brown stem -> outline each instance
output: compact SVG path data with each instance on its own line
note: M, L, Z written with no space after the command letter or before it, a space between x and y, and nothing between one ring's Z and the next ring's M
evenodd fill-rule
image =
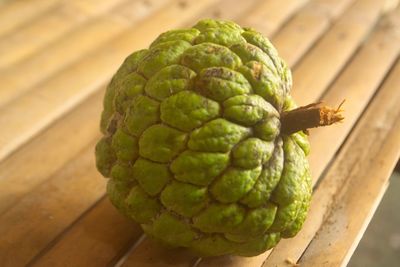
M326 126L342 121L345 117L340 113L344 111L341 108L344 101L335 109L325 106L320 106L321 103L315 103L300 107L293 110L288 111L281 114L281 132L288 135L300 131L305 131L310 128L314 128L322 126Z

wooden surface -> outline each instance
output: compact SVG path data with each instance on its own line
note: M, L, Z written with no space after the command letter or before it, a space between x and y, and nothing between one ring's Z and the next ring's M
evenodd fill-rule
M8 0L0 4L0 121L2 127L0 134L0 266L128 266L294 266L342 266L347 264L388 185L388 179L400 155L400 30L400 11L397 0L364 0L161 0ZM294 79L293 95L299 104L322 100L333 106L345 99L345 122L332 128L311 130L310 139L312 150L309 157L315 186L311 207L303 229L295 238L283 240L273 249L255 257L230 256L200 259L179 249L167 250L155 244L143 234L139 226L129 221L116 212L104 195L106 182L95 169L93 152L94 146L100 135L98 125L104 88L122 61L130 52L145 47L161 32L171 28L186 27L203 17L214 17L234 20L244 26L254 27L269 37L292 70Z

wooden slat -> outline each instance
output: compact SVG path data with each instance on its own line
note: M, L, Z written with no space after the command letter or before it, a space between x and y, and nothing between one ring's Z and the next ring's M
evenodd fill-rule
M30 266L40 266L47 267L64 266L68 261L68 266L78 267L97 266L113 266L123 254L142 234L141 228L137 226L132 226L132 222L118 213L114 206L113 207L107 198L103 198L98 204L101 208L93 209L89 210L83 217L59 238L51 249L42 252L43 257L40 255L30 263Z
M91 161L93 156L93 142L89 147L82 152L74 161L58 171L59 175L48 180L38 187L35 188L27 195L0 217L0 225L2 237L0 240L0 248L5 246L4 250L0 249L0 266L18 266L30 260L43 249L73 221L98 198L104 194L104 178L96 179L99 175L94 166L93 162L88 163L85 159L89 155ZM44 196L46 190L51 191L55 187L59 188L64 187L64 191L46 195L46 202L42 203L41 210L57 214L63 210L67 205L71 211L62 213L63 220L50 221L45 217L36 217L34 210L28 209L30 203L37 201ZM173 13L181 12L181 8L175 6L158 13L158 18L165 23L167 18L175 17ZM208 5L212 3L212 1L207 2L203 1L203 5L198 5L195 7L184 7L189 17ZM120 251L110 249L109 254L103 260L104 263L112 261ZM71 201L71 196L78 196L85 193L87 199L93 199L90 201ZM22 216L32 223L23 225L23 220L16 224L12 222L18 216ZM95 123L99 115L86 114L84 110L80 110L81 117L84 118L83 114L88 115ZM75 164L73 169L82 171L82 173L70 174L68 169L71 164ZM109 222L111 227L119 227L126 229L120 225L115 225L116 218L111 218ZM73 189L80 188L83 190L88 186L92 189L85 192L74 191ZM78 119L74 126L80 127L78 123L85 123L85 119ZM98 224L99 222L95 220L96 216L92 216L88 222ZM95 243L97 250L107 249L101 247L101 243ZM11 259L14 253L19 254L18 259ZM57 179L60 177L75 177L75 179ZM50 146L55 142L45 142L45 144ZM68 123L63 122L62 126L68 127ZM92 138L98 139L98 136L92 134ZM124 239L116 239L116 242L122 241L123 243ZM16 247L18 243L22 243L24 245ZM98 257L98 254L92 254L92 257ZM123 231L129 236L130 231ZM100 202L102 209L104 209L104 204ZM90 241L86 240L86 244L90 245ZM134 228L131 224L127 224L127 226ZM109 233L111 234L119 233L118 231ZM91 253L97 251L90 249ZM45 151L46 147L40 147ZM22 153L18 157L24 157ZM187 17L181 16L182 20ZM69 131L65 129L64 134ZM86 230L81 232L87 234ZM78 225L85 226L85 223ZM159 23L159 21L154 21L154 23ZM76 137L71 135L71 139ZM86 179L91 179L89 183ZM85 253L86 257L90 253ZM102 211L95 210L97 213ZM105 223L103 226L109 226ZM29 235L25 234L29 231ZM131 234L130 238L134 238ZM84 103L87 105L91 103ZM90 227L94 229L97 227ZM98 97L97 101L100 102Z
M68 110L73 107L93 92L99 89L101 85L107 82L125 57L133 51L145 47L162 31L179 26L183 21L187 20L216 0L205 0L200 2L190 1L184 8L176 2L141 22L141 27L132 29L123 33L118 38L113 40L80 61L54 76L44 84L39 85L19 98L0 108L0 124L9 125L0 132L0 160L6 156ZM20 116L28 112L30 116Z
M50 128L60 129L60 131L47 131L46 134L42 134L39 142L34 142L34 146L29 145L24 147L23 151L11 157L4 163L0 165L0 201L0 213L22 195L31 189L37 183L42 182L43 177L46 173L50 173L61 166L63 157L67 161L85 144L89 143L89 137L97 131L97 119L99 115L100 104L97 103L101 101L99 94L93 100L84 104L92 108L81 107L72 113L77 114L69 117L68 122L64 124L61 122ZM74 139L70 140L63 134L70 127L87 133ZM47 147L46 150L50 152L53 147L57 144L60 150L57 157L50 153L43 153L37 158L37 151L42 151L41 147ZM226 15L234 15L236 10L242 7L235 5L235 10L231 8L223 10L223 17L228 18ZM52 167L51 170L44 169L44 171L34 170L33 167ZM215 10L220 10L224 7L223 3L214 7ZM305 40L310 40L314 39L311 34L307 34L308 38ZM63 142L56 143L58 138L63 138ZM31 173L35 175L34 177L30 176L26 176L26 173ZM332 3L331 10L335 10L335 5ZM39 165L42 160L48 164ZM42 141L52 140L54 139L53 143ZM68 154L62 154L60 149L63 149L63 153L70 153ZM319 2L319 0L310 2L310 3ZM23 165L28 168L19 168ZM211 15L215 11L209 11ZM85 114L85 116L79 116L79 114ZM31 164L21 164L27 162ZM2 191L1 188L8 189ZM25 155L23 158L19 155ZM290 26L295 28L295 25Z
M38 18L14 32L0 39L0 69L5 68L22 60L39 49L43 49L47 44L62 36L69 33L69 31L83 22L97 15L106 11L123 0L101 0L103 1L87 0L82 2L78 0L70 0L60 5L56 6Z
M140 230L141 231L139 226L134 224L116 225L114 223L121 215L118 214L112 215L118 218L108 216L99 222L96 217L92 217L90 213L100 213L108 203L100 202L95 205L90 211L60 237L56 242L54 246L50 246L40 257L36 258L33 265L37 265L46 266L46 264L51 262L52 266L57 266L57 264L62 264L62 259L68 260L73 266L79 266L81 263L91 259L98 261L100 266L102 266L112 259L116 257L114 250L112 251L105 252L106 256L99 261L97 251L103 249L104 247L102 243L98 244L94 243L92 237L85 232L84 229L94 227L100 223L103 230L104 229L118 227L120 232L127 232L126 238L130 237L131 241L135 240L126 230L133 229ZM124 238L120 240L117 238L114 244L118 251L126 246ZM222 4L232 2L229 0L221 4L214 5L212 9L208 10L209 13L213 13L215 9L220 9ZM228 13L232 16L240 10L236 6L232 6L231 12ZM113 239L114 233L98 233L106 236L103 238ZM76 248L76 244L78 240L81 244L77 250ZM92 116L92 120L96 120L97 116ZM244 3L243 6L244 8L249 3ZM246 9L242 8L242 12ZM87 104L81 105L86 106ZM58 262L55 261L56 258Z
M147 5L142 1L136 1L125 3L111 10L112 14L107 14L93 19L77 28L64 37L40 51L0 72L0 81L8 85L0 91L0 106L1 106L36 86L39 82L43 82L47 78L73 63L103 44L113 38L124 30L132 27L142 19L164 6L169 0L148 0ZM127 17L126 10L133 10L135 11ZM23 72L23 78L20 77Z
M397 12L386 18L375 31L368 41L351 62L343 73L330 89L324 99L330 103L338 103L345 97L347 98L346 111L346 119L343 124L338 125L325 129L316 129L311 132L310 139L312 150L309 159L313 176L313 183L315 184L326 166L332 158L348 133L365 107L389 69L400 51L400 40L396 30L400 25L398 10ZM324 215L329 206L321 198L325 198L329 200L334 194L329 191L321 191L318 188L313 197L313 203L302 231L295 237L291 239L281 241L271 254L265 263L268 266L279 266L284 264L287 257L295 261L300 257L320 226Z
M187 251L180 249L166 249L156 243L148 238L146 238L137 247L134 251L121 266L126 267L132 266L149 267L190 267L194 265L197 261L197 257Z
M315 54L321 54L325 50L330 50L338 44L332 43L331 46L325 41L331 39L337 32L339 27L341 29L345 28L346 23L349 23L349 27L355 23L351 20L349 20L349 14L354 17L358 12L364 12L363 15L368 16L368 13L365 13L365 9L360 9L360 5L366 3L370 4L372 1L359 0L347 10L337 23L330 29L305 58L301 62L298 69L297 66L294 71L294 77L298 76L301 82L302 77L297 74L299 70L304 73L304 70L306 70L303 62L310 62L308 58L313 58L313 63L323 67L331 63L330 62L326 62L324 58L320 58L318 62L314 57ZM200 262L199 266L260 266L269 255L271 250L257 256L250 258L231 256L219 257L207 259ZM321 77L316 76L315 79L319 79L320 83L308 95L313 95L313 99L308 99L303 96L307 96L305 89L307 88L298 87L295 83L293 90L297 102L302 103L309 103L317 100L321 92L323 92L328 84L327 79L331 79L333 74L326 73L326 75ZM370 28L374 25L376 17L379 12L379 3L377 0L374 7L378 10L369 9L370 15L375 19L371 19L368 24L363 25L364 29L364 35L358 36L358 39L353 39L351 43L354 51L356 47L363 39ZM312 155L319 159L323 158L326 162L319 161L321 168L324 168L329 162L333 155L327 154L330 158L323 156L326 152L322 151L315 151L315 144L311 142L312 150L311 156ZM337 57L342 59L341 64L337 64L337 68L341 68L346 60L350 56L349 51L337 49L332 57ZM327 142L336 151L339 147L341 143L336 143L334 147L331 142ZM309 72L305 73L307 75L315 75L313 68L309 68ZM325 132L325 135L331 139L336 139L329 132ZM379 80L383 77L378 75L374 78ZM312 167L314 159L310 157L310 160ZM331 72L336 73L340 71L335 69ZM317 176L313 170L312 170L313 177ZM346 132L341 135L345 136ZM396 47L396 54L397 52L397 45ZM385 65L382 66L384 70ZM367 102L368 98L364 101ZM285 242L284 240L279 243ZM338 139L341 141L344 139ZM315 134L313 133L311 137Z
M329 161L325 158L332 158L335 154L337 149L344 140L346 135L341 133L348 133L356 122L358 117L367 104L367 101L373 96L374 92L389 69L398 55L400 50L400 36L397 31L400 26L400 9L398 9L390 16L381 22L378 28L375 32L369 39L369 43L363 46L361 51L357 55L357 60L353 60L352 64L347 66L344 72L335 82L335 83L323 97L322 99L328 103L337 104L346 98L345 110L349 110L345 121L335 127L316 129L310 137L310 142L317 144L313 150L309 157L312 172L314 175L314 183L323 171L323 167ZM317 98L308 99L308 95L302 94L299 100L304 102L317 100ZM328 138L327 134L335 137L334 139Z
M57 199L41 192L40 188L45 184L54 184L54 172L66 172L66 167L62 165L73 157L82 158L76 154L88 153L80 149L98 138L98 122L95 118L99 117L101 109L101 100L105 90L101 90L93 97L82 103L78 108L61 120L57 122L39 136L19 150L9 158L0 164L0 214L10 207L18 210L18 204L33 195L39 198L47 197L50 203L58 205L57 210L62 209L62 205L72 205L71 208L83 210L92 205L92 202L69 203L68 195L78 193L65 189L64 195L56 195ZM88 261L95 262L100 266L105 266L114 261L121 253L127 249L127 243L131 244L141 232L140 227L133 224L122 217L115 209L110 207L107 199L95 204L96 209L92 209L57 241L53 241L56 245L35 263L39 265L49 263L53 266L63 265L67 261L76 266L91 266L83 264ZM40 223L40 228L31 229L29 238L24 237L23 241L18 238L12 242L27 242L32 246L32 240L41 239L41 229L46 229L52 222L44 218ZM89 164L82 162L73 167L82 170L86 168L91 174L86 175L92 183L101 184L105 182L98 174L94 167L93 163ZM87 181L77 174L73 182L78 187L86 188ZM57 230L62 231L79 213L69 213L68 221L62 223ZM6 227L12 231L7 224L0 215L0 227ZM56 236L58 232L48 233L47 242ZM87 150L93 154L93 143ZM0 252L0 259L9 257ZM42 248L46 250L48 246L45 241ZM73 128L72 135L65 135ZM64 259L64 261L53 262L55 259ZM24 217L24 210L19 210ZM18 247L17 253L21 253ZM62 254L58 255L60 249ZM33 192L28 194L28 190ZM47 205L43 206L48 209Z
M2 4L0 8L0 37L4 36L17 28L22 25L29 22L37 16L56 5L61 0L45 0L47 1L39 0L14 0Z
M39 183L43 182L47 175L52 173L56 169L61 167L63 163L69 160L84 146L94 139L95 134L98 130L98 124L97 119L100 113L103 91L100 92L87 101L84 101L80 106L65 118L53 125L33 141L29 143L16 153L0 163L0 214L27 192ZM71 138L65 134L70 128L74 129L74 138ZM37 154L43 151L42 147L46 147L46 153ZM221 8L221 5L216 5L216 9ZM50 150L56 146L57 149ZM85 113L85 117L80 115ZM38 164L45 162L47 164ZM33 176L26 174L32 174Z
M293 94L293 98L303 100L297 100L300 105L308 104L313 99L315 94L322 95L324 89L328 86L348 60L368 33L381 12L384 2L373 0L362 0L356 2L321 40L314 47L312 51L299 64L293 76L294 89Z
M256 29L265 35L269 36L276 32L281 25L287 20L309 0L270 0L268 1L264 1L262 2L250 12L238 20L242 26L251 27Z
M152 243L146 240L143 245L139 245L128 257L124 265L122 266L135 266L135 263L140 262L144 266L151 266L153 263L152 259L156 258L160 260L157 261L157 266L172 266L175 262L170 263L168 260L170 258L175 258L175 256L162 250L162 252L158 252L160 249L157 244ZM225 266L259 266L265 257L266 256L260 256L257 263L254 262L257 257L250 258L236 257L223 257L224 264L234 264ZM185 262L180 262L179 265L182 266L191 266L191 263L194 262L196 257L190 254L188 254ZM209 266L209 264L213 264L215 266L220 265L220 261L219 263L218 260L213 263L206 261L204 263L200 262L200 266ZM141 246L152 247L152 249L141 249ZM281 23L287 20L282 18ZM252 15L254 13L249 13ZM166 254L168 256L166 259Z
M41 185L27 195L1 216L0 239L0 266L23 266L26 264L50 242L67 227L94 202L98 200L104 193L105 189L105 181L98 173L95 167L93 151L93 145L90 145L76 158L55 175L48 182Z
M325 222L305 252L300 261L301 266L345 266L349 259L367 226L377 205L381 198L386 187L391 173L400 155L400 108L399 104L400 98L400 61L372 103L339 155L337 161L323 182L317 189L322 192L328 192L339 191L335 195L334 202L323 199L325 203L331 204L331 211Z
M190 21L184 25L187 27L192 27L195 22L201 19L205 18L224 19L233 20L236 22L240 21L240 17L244 14L250 14L253 9L263 3L263 0L254 0L242 1L238 4L237 0L221 0L218 4L211 7L212 8L207 9L200 13L196 16L192 17Z
M94 222L92 218L90 221L89 219L87 223L80 224L83 226L84 225L89 226L94 225L95 220ZM90 241L88 244L88 247L90 247ZM83 220L87 217L86 216L82 218L84 219ZM70 235L69 234L65 236L67 237L66 238ZM75 240L79 239L78 238L77 236ZM104 206L102 206L102 209L104 209ZM93 209L93 211L96 211L96 209ZM70 240L69 243L70 244L72 244ZM72 228L70 229L74 229L76 228ZM79 232L77 233L81 233L83 232ZM111 226L113 225L111 224L110 224ZM70 232L73 233L73 232L74 231ZM73 238L72 241L74 240ZM59 250L54 250L57 251ZM68 251L67 249L66 251ZM54 257L53 259L55 259Z
M49 179L68 162L81 153L83 148L93 141L98 134L99 122L94 118L99 118L102 107L102 101L104 90L101 90L64 117L31 141L2 162L0 164L0 225L2 225L1 216L5 211L12 207L24 196L35 188Z
M399 6L400 2L400 0L385 0L385 4L383 8L385 13L395 9Z
M278 51L280 56L284 59L289 66L294 66L313 44L331 25L331 23L345 11L355 0L311 0L304 8L297 13L295 15L278 33L272 37L272 41Z

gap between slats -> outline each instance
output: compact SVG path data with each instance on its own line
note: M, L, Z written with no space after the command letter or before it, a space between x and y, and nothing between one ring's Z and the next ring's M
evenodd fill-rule
M318 198L314 200L322 202L331 208L326 212L325 222L315 235L300 261L301 266L334 266L345 265L360 239L360 235L365 229L372 216L372 211L381 197L386 186L387 182L400 154L400 108L398 104L400 97L400 91L396 89L400 84L400 60L395 67L375 97L370 106L341 151L338 156L339 160L333 164L332 169L317 188ZM324 196L325 192L335 195L333 201ZM368 150L364 149L367 145Z
M62 38L53 44L46 47L46 49L38 52L23 61L13 65L0 72L0 80L8 85L4 90L0 91L0 107L11 101L29 90L33 90L38 83L47 79L52 75L66 67L73 62L82 57L84 53L90 52L89 49L94 49L124 30L128 30L128 26L132 27L132 23L140 17L140 10L144 8L148 12L154 9L157 9L166 4L167 0L158 1L153 0L147 1L135 1L121 4L110 11L96 19L95 18L75 29L64 38ZM215 16L220 16L227 12L225 10L218 10ZM255 0L252 0L240 5L232 5L238 7L251 4ZM278 24L275 22L271 24L271 29L276 29ZM24 79L21 79L21 73L24 73ZM146 12L142 12L142 16L146 16ZM129 17L121 21L121 18ZM39 64L42 68L36 68Z
M0 80L8 86L0 90L0 108L30 90L34 90L40 83L44 83L53 76L67 68L82 59L85 55L94 51L123 32L132 28L143 19L174 0L147 0L147 2L137 0L130 2L124 2L113 8L107 13L94 18L73 29L69 34L60 38L22 61L12 65L0 72ZM127 10L134 10L131 15ZM23 73L23 79L21 79L21 73Z
M45 46L55 41L63 35L68 35L74 28L79 27L82 23L102 14L114 6L125 0L102 0L104 1L88 0L84 1L78 0L69 0L55 6L44 14L23 27L0 38L0 66L0 70L8 67L23 60L28 56L41 49L45 49Z
M342 134L341 130L334 131L339 134L340 138L332 138L333 134L330 133L330 129L316 130L324 133L319 135L315 131L311 131L311 136L310 140L312 148L318 148L318 152L313 149L310 159L313 175L314 178L319 177L320 173L323 167L327 165L340 145L340 144L344 137L350 129L346 129ZM283 240L278 244L277 248L281 247L285 244L284 249L280 249L284 255L290 255L290 251L289 253L288 250L301 248L301 246L297 246L293 243L292 239L288 240ZM244 261L251 266L259 266L263 262L263 258L260 257L260 259L252 259L250 260L246 259L240 260ZM341 99L330 97L326 99L329 103L339 103ZM219 263L211 264L207 260L206 266L217 266ZM328 146L331 148L327 152L320 148L325 148ZM390 64L390 57L384 57L389 61L385 64ZM240 266L240 264L231 264L227 266ZM264 254L264 258L269 255L270 251ZM383 71L389 66L381 66L383 67L381 71ZM364 96L362 101L369 101ZM399 48L395 48L393 52L397 52ZM341 88L337 88L336 92L342 89ZM313 100L309 99L305 103L312 101ZM333 145L331 140L335 140ZM360 110L364 107L358 107ZM324 141L325 145L321 146ZM330 138L323 138L327 136ZM380 75L374 75L378 77ZM321 155L325 155L322 158ZM223 264L220 261L219 264ZM266 266L270 266L267 263ZM315 141L319 140L320 142ZM274 250L271 251L274 253Z
M311 53L307 55L305 62L312 64L317 64L321 67L321 64L331 64L331 59L341 58L342 61L334 60L336 66L339 70L344 65L343 61L347 60L343 54L347 54L351 57L350 51L354 51L357 47L353 44L347 46L347 51L338 57L337 52L322 56L321 54L330 43L325 40L332 40L345 25L343 22L339 21L333 27L320 41L313 49ZM316 87L312 88L315 90L308 90L314 94L313 96L305 94L306 87L297 87L295 82L294 93L298 95L295 99L304 104L316 101L329 83L327 81L333 80L338 72L336 70L332 72L325 72L325 75L317 76L314 78L319 80ZM211 259L207 259L204 264L200 263L199 266L216 266L220 265L229 266L260 266L264 260L272 251L267 251L267 252L259 256L251 258L233 257L234 256L217 258ZM310 142L313 149L311 154L321 159L319 163L322 168L328 164L333 154L327 154L323 151L315 151L315 148L319 146L320 142L313 142L312 137L317 135L313 130L311 135ZM344 16L345 20L349 21L349 17L354 17L353 13L360 9L359 7L366 4L365 2L357 1L349 10ZM379 12L374 9L374 6L370 6L370 23L373 25ZM363 31L358 32L360 40L363 40L362 36L367 35L369 31L367 26ZM301 71L306 69L302 60L299 65ZM325 131L325 135L332 137L329 131L331 129L321 129ZM319 177L319 173L317 173L312 169L313 177ZM340 143L337 146L332 144L332 150L337 150ZM346 136L348 132L344 131L339 134L342 136ZM294 73L295 77L299 68L296 68ZM379 80L381 76L378 74L375 79ZM398 49L397 47L393 49L397 54ZM310 158L311 164L313 168L313 159ZM279 243L285 242L289 242L289 240L283 240ZM385 65L382 66L383 72L385 69ZM312 70L307 74L313 74ZM336 100L338 104L342 100ZM368 101L368 99L363 99L362 101ZM318 58L314 55L319 54ZM370 88L373 90L376 88L372 87ZM346 14L350 14L346 18ZM330 103L335 99L331 99ZM317 136L314 140L318 140ZM350 26L352 21L350 19ZM390 58L388 61L390 65Z
M93 172L87 175L90 176L97 176L95 175L99 176L96 170L93 170ZM92 163L93 167L92 165L93 168L88 168L91 170L94 168L93 166L95 165L93 164ZM90 150L88 153L93 151L90 149L88 150ZM19 258L16 260L20 260L20 256ZM106 181L102 180L103 183ZM192 10L193 12L195 11L193 10ZM67 193L69 192L64 192ZM196 8L195 10L197 10ZM66 221L65 223L67 223ZM78 161L79 163L79 160ZM64 224L64 221L63 222Z
M242 259L247 262L246 263L242 262L238 263L234 263L238 266L243 265L247 265L247 263L248 263L246 259ZM221 262L214 264L216 265L223 264L227 264L232 263L231 259L228 259L229 263L227 262L226 262L221 263ZM373 18L371 19L372 21L373 22L377 16L376 14L372 16ZM367 30L367 31L364 31L364 37L367 32L368 32L368 26L364 29ZM203 265L207 266L211 266L210 263L211 262L208 262ZM138 258L134 258L133 260L132 258L132 262L137 262ZM142 254L143 256L143 253L138 253L139 257L140 259ZM355 48L351 47L347 49L351 51L351 50ZM359 8L359 6L356 6L356 8ZM322 86L321 90L323 88ZM362 31L360 34L361 35ZM327 77L330 78L332 77ZM334 35L333 33L332 35ZM360 39L362 39L361 37ZM201 263L200 265L202 265ZM361 6L362 8L362 5ZM334 75L333 76L334 78Z
M80 101L97 88L93 83L93 78L89 78L87 73L85 77L79 78L81 74L97 68L104 73L89 73L97 78L99 76L104 79L100 82L105 82L112 73L121 60L120 59L132 50L132 47L114 47L114 42L120 40L128 40L133 34L128 31L121 36L118 40L114 40L107 45L98 50L98 54L95 52L91 53L93 59L89 56L75 64L71 65L69 69L60 72L45 83L39 85L31 89L28 93L0 108L4 115L0 117L0 121L9 121L9 127L0 136L0 159L6 156L38 132L49 123ZM76 82L81 82L82 86L87 88L76 90L73 85L71 89L64 89L66 83L62 80L68 80L67 76L73 76ZM20 120L17 120L12 117L23 113L28 108L32 108L30 123L24 123ZM59 101L62 99L62 103L55 104L54 97ZM110 53L104 54L105 49L111 50ZM16 90L8 90L12 96ZM49 88L60 88L57 92ZM96 60L101 61L96 64L91 61ZM145 37L131 38L133 39L144 39ZM103 60L109 61L107 63L101 62ZM65 94L63 97L57 95L59 94ZM148 36L144 32L143 36ZM71 106L64 106L69 104ZM113 57L112 53L115 53ZM45 98L50 97L50 99Z
M60 0L45 0L47 1L39 0L15 0L4 3L0 6L0 38L5 35L14 30L18 29L18 27L22 27L43 14L44 13L60 2ZM14 15L18 13L18 16ZM34 6L34 8L31 7Z
M0 160L5 158L9 154L63 114L75 106L93 92L99 89L101 85L108 81L110 77L126 55L147 45L156 36L158 31L176 27L191 16L213 2L215 0L206 0L192 4L187 3L184 13L177 2L171 5L142 21L141 26L123 34L117 39L108 43L96 52L89 54L82 60L66 69L43 84L0 109L0 124L8 125L0 135ZM20 116L29 109L30 116ZM177 16L181 20L176 20ZM71 77L73 82L71 85Z
M345 97L347 93L343 90L352 84L357 88L352 87L351 96L348 100L347 104L352 106L345 109L352 113L343 124L334 129L318 129L311 135L310 140L311 144L317 144L315 153L311 153L310 160L312 170L316 177L324 177L323 170L319 165L327 163L326 158L333 157L336 152L338 147L342 144L346 135L340 134L343 132L349 132L355 123L358 116L360 116L363 109L368 103L364 101L371 99L374 93L373 88L379 86L380 82L372 80L371 77L376 76L384 76L397 56L400 48L396 38L395 28L399 26L399 22L393 22L392 30L387 30L388 24L379 26L378 31L370 36L370 40L359 52L354 59L352 65L348 66L339 79L327 93L323 98L329 101L339 101ZM267 259L266 264L278 265L282 264L285 256L297 260L321 223L325 210L315 214L312 207L308 218L313 218L313 222L307 219L302 231L295 238L288 240L283 240L272 252L269 258ZM386 22L398 16L394 13ZM386 47L386 51L380 49L380 46ZM320 206L320 201L315 202ZM314 179L314 185L318 180ZM335 138L328 138L333 135ZM324 155L324 157L319 156L315 155Z

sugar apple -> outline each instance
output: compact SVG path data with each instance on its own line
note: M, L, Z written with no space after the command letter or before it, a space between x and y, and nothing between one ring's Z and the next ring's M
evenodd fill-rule
M220 20L204 19L195 24L192 28L168 31L158 36L148 49L139 50L128 56L111 80L104 97L104 108L101 119L101 130L104 135L96 147L96 164L103 177L108 177L107 194L114 206L122 213L140 224L146 234L168 245L187 248L204 256L231 254L247 256L257 255L276 245L281 238L293 237L300 229L305 219L312 191L310 172L306 156L310 150L304 129L330 123L340 119L332 109L324 113L313 105L297 109L289 93L292 85L291 72L268 39L251 28L242 28L233 22Z

